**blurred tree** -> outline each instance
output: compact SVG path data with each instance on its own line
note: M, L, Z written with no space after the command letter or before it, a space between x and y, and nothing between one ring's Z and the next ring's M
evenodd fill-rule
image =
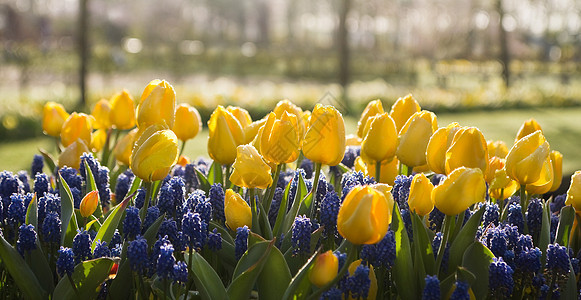
M79 66L79 88L80 92L79 107L85 107L87 103L86 97L87 93L87 79L89 59L89 29L89 19L88 4L89 0L79 0L78 25L78 42Z
M351 0L340 0L339 13L338 40L338 44L339 72L339 82L343 89L342 98L345 108L349 111L350 105L347 95L347 88L349 83L350 77L350 60L349 41L348 32L346 24L348 15L351 7Z
M495 7L500 19L499 27L499 38L500 50L499 59L502 65L502 77L506 87L508 88L510 85L510 55L508 46L508 42L507 33L503 23L505 19L505 12L503 8L503 0L496 0Z

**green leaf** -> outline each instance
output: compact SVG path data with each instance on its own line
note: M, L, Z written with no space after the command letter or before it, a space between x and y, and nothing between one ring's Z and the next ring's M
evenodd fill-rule
M477 279L470 285L477 299L486 299L488 292L488 287L489 269L494 257L493 253L486 247L479 242L474 242L465 250L462 260L462 266L471 272Z
M319 252L317 250L303 266L292 279L290 283L284 293L282 298L283 300L298 299L303 299L306 297L306 293L304 291L304 286L309 285L310 287L310 283L308 277L308 273L315 261L315 259Z
M98 241L104 241L110 243L115 231L116 230L120 221L123 215L124 211L128 205L130 198L131 197L127 197L124 201L113 208L112 211L102 225L94 239L91 248L93 251Z
M402 299L418 299L418 291L417 282L415 279L411 250L406 228L400 213L399 206L395 202L393 209L391 228L394 232L396 251L396 259L393 268L394 282L399 294Z
M62 244L67 247L72 247L72 243L74 238L77 233L78 225L77 221L76 216L77 215L73 214L69 222L69 225L67 226L67 230L65 234L65 238L64 241L61 241Z
M194 277L194 281L202 299L210 300L213 299L228 299L228 294L219 276L206 260L197 252L193 252L191 259L192 263L190 269ZM185 252L185 260L189 262L189 254Z
M40 152L44 159L44 161L52 174L55 175L56 165L54 158L45 150L41 148L39 148L39 152Z
M93 172L88 163L88 160L84 160L85 171L87 180L86 185L86 194L93 191L98 191ZM97 205L97 207L94 213L92 214L94 215L98 218L102 216L102 210L101 205Z
M42 251L40 243L37 238L37 248L30 252L30 258L29 265L39 282L47 293L51 293L54 288L54 282L53 273L50 267L46 258L47 257Z
M55 289L53 295L53 299L95 299L98 293L97 289L108 277L113 264L119 261L118 259L106 258L100 258L92 260L84 261L76 266L71 276L77 288L79 294L78 298L67 276L62 277Z
M293 201L293 204L290 210L286 216L284 220L282 228L281 227L282 232L287 232L291 227L296 217L303 198L302 195L306 195L307 191L306 185L302 176L303 175L299 175L299 183L297 187L297 192L295 193L295 197Z
M575 212L574 208L570 205L565 206L561 209L559 222L557 230L556 237L554 242L560 245L569 246L569 239L573 223L575 219Z
M259 299L281 299L283 296L286 289L289 285L291 281L291 274L288 265L279 249L273 246L272 249L268 257L265 265L257 280Z
M424 224L420 218L417 214L413 213L413 217L412 221L414 241L413 247L415 252L417 252L421 258L424 266L424 270L426 274L435 274L435 262L434 253L431 244L432 239L428 235L427 229ZM420 283L424 282L424 278L420 278Z
M288 197L290 188L290 184L287 184L279 209L273 230L273 236L276 237L280 237L281 230L284 220L285 214L287 210L288 202ZM295 197L296 199L296 194Z
M139 188L141 185L142 181L139 177L135 176L134 177L131 187L127 193L125 194L127 195L131 195L135 193ZM118 202L121 199L117 199Z
M199 189L200 189L206 192L206 194L208 193L211 187L211 185L207 178L198 168L194 167L198 180L199 184Z
M267 261L267 259L274 245L274 240L270 242L259 242L250 247L246 253L241 258L233 273L233 279L227 290L229 298L243 300L249 299L252 290L256 282L258 277Z
M571 262L569 262L569 275L567 281L565 290L563 294L562 293L563 299L577 299L578 292L575 274L574 270L572 266Z
M63 245L72 246L72 239L69 241L65 239L68 231L74 231L75 233L78 228L69 228L69 225L76 225L76 219L74 216L74 206L73 197L69 187L67 183L59 173L59 188L61 200L61 242ZM70 220L74 218L74 223Z
M222 168L221 164L216 162L217 161L213 161L209 169L207 178L210 184L211 185L217 183L224 185L222 172Z
M542 253L541 260L541 265L545 267L546 257L546 250L550 241L550 230L551 226L550 221L550 210L549 201L547 201L544 206L543 209L542 221L540 238L539 239L536 246L540 249Z
M21 291L24 295L26 299L47 299L47 293L40 284L35 275L17 251L6 241L2 235L0 235L0 257L5 268L10 274Z
M454 271L458 265L460 265L464 252L470 244L471 245L475 240L475 235L479 225L481 221L482 216L485 211L486 207L484 204L480 209L473 214L466 223L464 227L460 231L450 246L448 269L447 275L448 274ZM460 227L460 224L456 225Z
M37 218L38 212L38 203L36 195L34 195L31 201L28 206L26 214L26 218L25 220L26 224L30 224L34 226L35 230L35 231L39 232L38 223L38 216Z

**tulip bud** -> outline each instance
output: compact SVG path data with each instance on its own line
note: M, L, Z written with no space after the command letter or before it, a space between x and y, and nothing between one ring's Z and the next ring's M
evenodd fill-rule
M343 158L345 150L345 127L342 115L332 106L317 104L312 113L309 121L309 125L303 143L303 150L304 156L314 162L332 166L338 165Z
M547 193L551 188L553 183L554 173L553 168L553 164L551 161L550 156L548 156L542 166L539 179L532 183L526 185L526 190L529 195L539 194L540 195Z
M498 140L500 141L495 141L489 140L491 141L487 141L487 146L489 155L489 159L494 156L505 159L508 152L508 148L505 142Z
M551 163L552 162L553 171L554 177L553 175L553 180L551 188L550 187L549 192L553 192L557 190L560 186L562 181L562 165L563 155L558 151L554 150L550 152Z
M164 124L170 128L173 128L175 117L176 95L173 87L168 82L157 79L150 82L142 94L139 106L137 108L137 122L139 127L147 127L154 124Z
M241 195L235 192L231 189L227 189L225 195L224 211L226 220L225 225L232 230L235 230L240 227L247 226L251 229L252 223L252 216L251 209L247 202L243 199Z
M386 161L390 161L394 158L398 143L398 136L394 122L390 116L386 113L382 113L368 119L364 132L364 136L361 148L361 155L364 160L377 162Z
M434 131L437 131L437 121L436 116L434 113L427 111L422 111L411 116L399 133L399 144L395 154L401 162L409 167L421 166L427 163L426 158L426 151L428 142Z
M309 279L312 284L320 288L333 280L337 276L338 270L338 259L330 249L326 252L322 253L317 256L314 263L312 268L309 273Z
M577 211L581 211L581 171L576 171L571 177L571 181L570 186L567 192L567 196L565 204L568 205L572 205L575 209Z
M190 161L189 158L183 155L179 156L179 157L177 161L177 165L179 165L183 167L185 167L188 163L189 165Z
M239 122L234 116L223 107L219 105L212 114L208 122L209 133L208 144L208 153L212 159L221 164L229 165L233 163L236 158L236 147L245 141L244 131Z
M246 109L236 106L227 106L226 109L228 111L239 121L243 129L250 125L253 122L249 113Z
M97 190L95 190L86 194L82 200L80 204L80 212L83 217L86 218L93 214L95 211L99 203L99 194Z
M505 169L504 168L498 169L494 171L494 177L491 182L489 188L489 196L498 200L504 200L508 198L514 194L521 186L515 181L511 179L508 176Z
M260 146L260 151L266 160L276 164L289 163L295 161L299 155L299 132L297 116L289 113L285 111L280 119L276 119L276 114L271 112L268 117L261 135Z
M485 173L488 163L488 159L487 144L485 138L478 128L474 127L465 127L458 130L454 136L452 143L446 152L446 159L445 163L446 173L448 174L458 167L479 168Z
M59 156L58 163L60 167L68 166L72 168L78 169L80 166L80 156L86 152L90 152L87 146L83 140L79 139L67 146Z
M354 244L374 244L380 241L384 237L387 232L388 226L391 221L391 212L389 209L387 200L384 193L370 186L355 186L346 196L339 210L337 221L337 227L339 234Z
M369 281L370 279L368 294L366 298L364 299L369 300L375 300L377 297L378 286L376 274L375 274L373 265L368 265L369 269ZM362 259L361 259L353 261L348 268L349 276L353 276L354 275L357 268L361 265L362 261ZM359 299L361 298L354 298L353 295L349 295L349 296L348 300L352 300Z
M268 187L272 182L272 178L270 172L271 168L266 164L256 149L251 145L242 145L237 147L237 156L233 166L233 171L230 177L230 181L237 186L249 188L256 188L256 187L264 189Z
M178 157L178 139L174 132L161 125L151 125L140 134L138 133L132 152L130 163L130 167L135 175L145 181L150 182L156 181L165 178L176 161Z
M92 135L90 148L95 152L97 152L101 151L105 144L107 139L107 133L105 129L100 129L93 132Z
M408 203L410 210L416 213L421 216L424 216L431 212L434 206L431 200L431 194L434 187L428 178L422 173L414 175L412 181L408 198Z
M125 90L113 96L110 101L111 108L110 117L110 121L113 126L117 129L122 130L130 129L134 127L136 123L135 116L134 100L129 94L129 93Z
M282 117L284 110L290 114L295 114L297 117L297 121L299 121L298 128L299 126L299 134L301 141L304 136L309 120L310 115L307 111L303 112L302 109L290 101L285 99L278 102L273 111L278 119Z
M426 150L426 158L429 169L436 173L441 174L446 174L446 168L445 170L446 160L446 153L452 142L456 133L461 127L458 123L454 122L445 127L437 129L429 140Z
M197 109L185 103L181 103L176 109L174 125L172 129L176 135L180 140L185 141L194 138L199 132L202 127L201 117Z
M106 129L111 128L112 124L111 125L110 117L111 107L109 103L106 99L100 99L95 105L91 113L95 120L94 127L96 129Z
M260 129L263 127L267 120L268 119L264 118L262 119L251 123L251 124L244 128L244 133L245 139L244 144L247 144L252 143L257 136ZM257 150L259 149L258 147Z
M516 137L515 142L528 135L535 132L536 131L541 131L542 133L542 129L540 125L536 120L531 118L523 123L520 128L518 132Z
M384 111L381 100L377 99L369 102L363 112L357 125L357 136L361 138L364 138L365 134L364 135L364 130L366 126L369 119L370 118L376 115L385 113L384 112Z
M537 131L518 140L510 150L506 158L506 170L509 177L516 181L521 185L525 185L535 182L540 179L543 164L550 154L550 148L549 144L545 139L541 131Z
M64 123L60 134L61 138L61 143L66 147L75 141L80 138L84 141L86 145L91 145L91 135L93 127L94 118L90 116L83 113L79 113L73 112L67 119Z
M51 136L58 137L60 134L62 126L65 121L69 116L62 105L54 102L47 102L43 108L43 116L42 123L43 131L47 134Z
M431 196L434 205L443 213L449 216L456 215L464 211L473 204L479 202L484 201L486 193L486 184L481 169L477 168L473 168L459 167L452 172L445 180L433 189Z
M138 132L138 128L135 128L122 138L120 140L115 147L113 151L116 160L125 165L129 166L130 162L131 155L135 139Z
M411 94L408 94L407 96L399 98L391 107L390 115L394 121L396 125L398 132L402 129L411 116L416 113L421 111L421 107Z

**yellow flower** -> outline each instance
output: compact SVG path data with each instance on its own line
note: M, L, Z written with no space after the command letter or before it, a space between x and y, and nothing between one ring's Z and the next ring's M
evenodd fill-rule
M361 147L361 155L364 160L377 162L384 161L390 161L394 158L398 143L398 136L394 122L390 116L386 113L382 113L369 118L364 130L364 136Z
M280 119L277 118L275 113L271 112L268 116L267 120L261 135L260 146L260 151L266 160L276 164L289 163L295 161L299 155L299 133L297 116L289 113L285 111Z
M43 131L50 136L59 137L64 122L69 116L62 105L54 102L47 102L43 108L43 116L42 123Z
M489 191L490 197L497 199L503 200L509 197L517 191L520 187L518 183L508 177L504 168L505 166L505 159L497 156L492 156L489 160L489 165L485 174L485 180L489 185Z
M247 144L252 143L257 136L260 129L263 127L267 120L268 119L264 118L263 119L253 122L249 125L244 128L244 132L245 140L243 144Z
M151 125L136 136L136 141L131 155L130 166L134 174L138 177L147 182L151 182L163 179L168 173L177 160L178 156L178 139L174 132L170 130L164 125Z
M242 128L246 128L248 126L253 122L249 113L246 109L236 106L227 106L226 109L228 111L239 121L242 127Z
M407 96L399 98L391 107L390 115L394 121L399 132L401 130L412 115L421 111L421 107L411 94L408 94Z
M100 99L95 105L91 113L95 120L94 127L96 129L109 129L112 125L110 120L110 116L111 108L109 101L105 99Z
M150 82L146 87L142 94L140 102L137 108L137 122L139 127L147 127L156 124L165 124L169 128L173 128L175 116L176 100L176 95L173 87L168 82L157 79Z
M547 193L551 189L553 182L554 175L553 166L550 156L545 159L545 161L543 164L539 179L535 182L526 185L526 190L529 195L539 194L540 195Z
M208 122L209 133L208 144L208 153L212 159L219 163L228 165L233 163L236 158L236 147L244 143L245 139L245 135L242 127L236 118L222 106L219 105L212 114Z
M190 160L187 156L181 155L178 159L176 164L181 166L184 167L188 164L190 164Z
M316 258L312 268L309 272L309 279L312 284L320 288L333 280L337 276L338 270L338 259L331 250L325 252L320 254Z
M567 192L567 196L565 204L568 205L572 205L575 209L577 211L581 211L581 171L576 171L571 177L571 181L570 186Z
M134 128L118 142L113 151L116 160L125 165L129 166L132 150L134 144L135 138L138 132L138 128Z
M549 192L553 192L557 190L560 186L562 181L562 165L563 155L558 151L554 150L550 152L550 156L552 164L553 170L553 174L554 174L551 189L550 187Z
M408 204L411 210L415 212L419 215L424 216L431 212L434 206L431 200L431 194L434 187L430 180L426 177L424 173L421 173L414 175L412 181L408 198Z
M389 162L385 161L382 162L381 165L380 183L385 183L393 186L396 177L399 175L399 161L395 158ZM365 162L359 155L355 160L355 170L363 172L367 176L376 177L376 162Z
M306 130L307 125L309 121L310 113L307 111L303 112L301 108L297 106L289 100L285 99L278 102L273 111L278 119L282 117L284 110L290 114L295 114L299 123L299 130L300 134L299 135L301 139L303 138Z
M235 230L240 227L247 226L250 228L252 227L252 216L251 209L247 202L243 199L241 195L235 192L231 189L227 189L225 195L224 214L225 212L225 225L232 230Z
M113 126L117 129L122 130L130 129L134 127L136 123L135 116L135 112L134 101L127 91L125 90L113 96L110 101L111 108L110 117L110 121Z
M426 151L428 142L434 131L437 131L437 121L436 116L434 113L427 111L421 111L411 116L399 133L399 144L395 154L402 163L410 167L420 166L426 164Z
M540 125L535 119L531 118L523 123L520 128L518 132L516 137L515 142L528 135L535 132L536 131L541 131L542 133L542 129Z
M369 285L368 296L364 299L369 300L374 300L377 298L377 294L378 288L377 278L375 274L373 265L369 265L369 277L370 283ZM348 267L349 275L352 276L354 275L357 268L362 263L362 259L360 259L352 262ZM361 299L359 298L355 298L351 295L350 294L348 300Z
M488 149L489 157L490 158L495 156L504 159L508 153L508 148L505 142L498 140L500 141L495 141L489 140L491 141L487 141L487 145Z
M67 146L59 156L58 163L59 167L63 167L66 166L77 169L80 167L80 156L84 153L89 151L88 147L83 140L79 139Z
M473 204L479 202L484 201L486 193L486 184L481 169L477 168L471 168L461 167L456 169L441 183L433 189L431 196L433 202L436 208L446 215L451 216L456 215L464 211Z
M264 161L256 149L251 145L241 145L237 147L237 156L233 166L233 171L230 177L230 181L234 184L240 187L253 188L260 188L265 189L272 183L272 179L270 171L271 169Z
M93 214L95 211L99 203L99 194L97 190L95 190L86 194L82 200L80 204L80 212L82 216L86 218Z
M342 236L354 244L374 244L380 241L386 234L388 226L391 221L391 214L385 194L376 188L369 186L357 186L350 191L346 196L344 201L340 207L337 219L337 229Z
M535 182L540 179L543 164L550 154L550 148L549 144L545 139L541 131L537 131L518 140L510 150L506 158L506 170L509 177L516 181L521 185L525 185Z
M309 126L303 142L303 150L304 156L314 162L332 166L339 164L343 158L345 150L345 127L342 115L332 106L317 104L312 113L309 122Z
M457 131L452 142L452 143L446 152L446 159L445 163L446 173L448 174L458 167L479 168L485 173L488 163L488 159L487 144L485 138L478 128L474 127L463 127Z
M379 114L383 114L385 112L384 111L381 100L377 99L369 102L363 112L357 125L357 136L361 138L365 138L364 130L366 126L369 119L374 116Z
M198 134L202 127L201 117L197 109L184 102L177 107L175 115L175 120L174 125L172 129L176 135L180 140L185 141L194 138Z
M73 112L67 119L64 123L60 134L61 138L61 143L66 147L71 144L75 141L80 138L84 141L86 145L91 145L91 135L93 127L94 118L90 116L83 113L79 113Z
M101 151L105 144L107 139L107 133L105 129L100 129L93 132L92 135L90 148L95 152L97 152Z
M426 158L429 169L436 173L441 174L446 174L446 168L445 170L446 160L446 152L452 143L455 134L461 127L458 123L454 122L445 127L437 129L429 140L426 151Z

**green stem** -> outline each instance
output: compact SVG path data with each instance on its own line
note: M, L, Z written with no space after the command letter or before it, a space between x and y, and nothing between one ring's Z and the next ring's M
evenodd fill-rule
M153 194L153 182L143 181L143 185L146 190L146 196L143 207L141 208L140 212L140 216L141 220L145 220L145 219L149 205L151 199Z
M105 145L103 147L102 157L101 161L101 165L107 166L110 153L110 139L112 131L112 129L108 129L106 139Z
M347 271L350 264L355 260L360 249L360 246L347 242L347 258L345 262L335 278L324 286L317 290L312 293L306 300L312 300L319 299L322 294L338 283L340 279L344 276Z
M409 176L411 175L413 171L413 167L412 167L406 165L406 175Z
M60 146L60 139L57 137L54 138L56 150L57 154L60 154L62 152Z
M224 189L230 188L231 184L229 177L230 177L231 173L231 165L226 165L225 168Z
M258 222L257 211L257 206L255 196L255 192L254 188L248 188L248 192L250 200L251 205L252 223L251 228L254 233L260 234L260 226Z
M526 212L528 205L529 200L526 191L526 185L521 185L520 190L520 195L521 199L520 200L521 210L524 222L523 226L524 226L523 230L525 234L528 234L528 224L526 218Z
M436 274L439 274L440 272L442 261L444 254L447 242L450 233L452 222L452 218L455 216L450 216L446 215L444 222L444 228L443 230L444 234L441 241L436 261Z
M316 201L317 191L322 164L317 162L316 164L315 162L315 175L311 192L311 210L310 215L311 219L316 217L317 208Z
M267 196L263 202L264 204L264 208L268 209L269 211L271 203L274 196L281 170L282 170L283 164L279 164L276 168L273 182L270 187L268 191Z
M380 181L381 171L381 161L377 161L376 163L375 174L376 172L375 177L376 177L375 179L377 183L378 183L382 182Z
M178 157L181 157L184 151L186 143L186 141L183 141L180 150Z

